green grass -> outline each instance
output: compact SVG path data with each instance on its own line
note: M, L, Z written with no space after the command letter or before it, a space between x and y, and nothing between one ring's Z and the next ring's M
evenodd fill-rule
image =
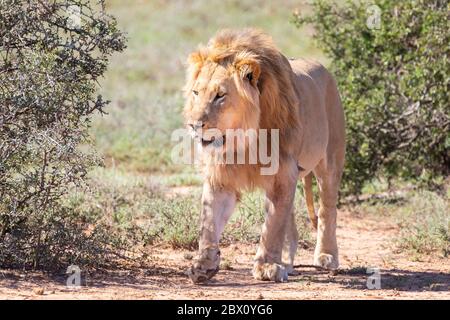
M167 186L169 187L198 186L202 185L202 183L201 176L193 170L191 172L188 167L184 171L184 172L163 176L161 178L162 183Z
M395 213L399 225L401 230L397 243L399 248L408 250L414 255L418 256L436 253L436 254L447 258L450 254L450 205L449 198L429 191L422 191L411 195L406 205L399 207Z
M196 195L178 196L168 199L166 197L152 198L148 203L148 209L151 220L151 224L145 232L145 242L151 244L155 242L162 242L168 244L174 248L194 249L197 247L199 230L200 196Z
M448 257L450 253L450 198L448 194L442 194L437 192L422 190L409 190L399 194L376 200L369 200L355 207L357 211L379 217L384 217L393 218L396 223L400 227L400 232L394 241L398 250L407 252L413 259L419 259L423 256L428 255L433 255L443 257Z

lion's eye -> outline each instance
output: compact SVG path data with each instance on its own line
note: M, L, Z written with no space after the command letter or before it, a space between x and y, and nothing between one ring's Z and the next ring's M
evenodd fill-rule
M221 92L217 93L217 94L215 98L216 101L224 97L225 95L225 93Z
M199 95L198 94L198 91L194 90L192 91L195 96Z

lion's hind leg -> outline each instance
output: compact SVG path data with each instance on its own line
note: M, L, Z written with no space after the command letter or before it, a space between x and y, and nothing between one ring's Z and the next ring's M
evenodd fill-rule
M315 169L314 173L317 179L319 188L320 202L318 213L317 240L314 256L314 264L328 269L337 269L339 265L337 240L336 239L336 227L338 190L342 171L341 164L331 160L331 165L327 168L325 161L322 160Z

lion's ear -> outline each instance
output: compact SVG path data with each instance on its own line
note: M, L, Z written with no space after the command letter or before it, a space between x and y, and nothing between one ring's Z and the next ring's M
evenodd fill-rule
M207 58L208 55L206 51L206 48L202 47L199 48L199 49L193 52L189 55L187 60L188 66L188 75L192 76L195 78L197 77L199 72Z
M187 68L187 81L185 86L184 87L183 92L184 90L186 96L190 95L193 86L199 75L201 69L203 65L206 58L206 56L203 49L199 49L199 50L193 52L188 56L187 63L188 63Z
M202 51L200 50L192 52L188 57L188 60L187 60L190 65L193 65L197 66L202 65L205 59L205 58Z
M243 59L236 63L235 66L239 73L242 79L248 81L256 88L261 71L260 66L257 60L252 58L248 59Z

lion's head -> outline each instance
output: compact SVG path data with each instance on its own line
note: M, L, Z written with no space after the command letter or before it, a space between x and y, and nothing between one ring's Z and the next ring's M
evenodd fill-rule
M282 135L287 127L291 127L297 124L296 112L297 98L291 82L292 71L288 61L274 45L270 37L258 30L252 29L245 29L240 31L228 30L223 30L210 40L206 47L201 47L189 56L188 65L187 83L184 89L186 98L184 113L187 124L191 130L204 132L208 129L216 129L224 134L227 129L280 129ZM204 145L209 144L212 140L210 136L206 137L201 136Z
M293 85L294 74L288 61L274 45L271 37L258 30L252 29L238 30L223 30L210 40L207 46L203 46L189 56L188 65L187 82L184 89L186 100L184 114L187 126L201 141L203 146L221 146L226 142L225 148L220 148L219 153L227 156L239 154L248 154L249 140L245 139L243 148L235 147L235 143L228 144L230 130L241 129L245 131L263 129L278 129L279 145L276 155L282 157L292 145L299 143L293 140L293 131L299 128L298 111L299 100ZM263 179L257 175L259 162L255 165L219 165L215 162L209 169L211 183L236 189L260 184Z

